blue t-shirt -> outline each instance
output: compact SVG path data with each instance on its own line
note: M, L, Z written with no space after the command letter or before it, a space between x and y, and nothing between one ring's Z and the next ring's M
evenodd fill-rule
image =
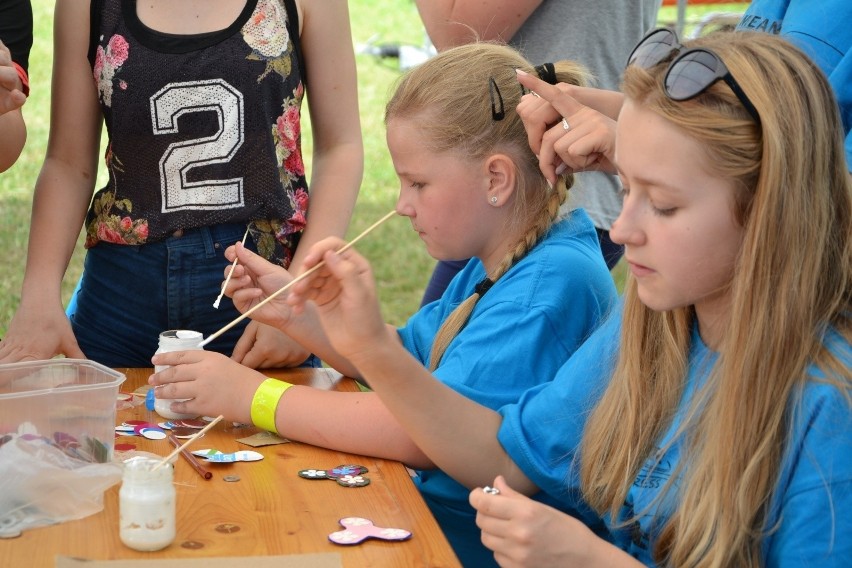
M770 505L768 526L780 525L763 541L764 565L769 567L818 566L823 567L848 566L852 556L852 471L852 409L844 397L833 387L812 380L805 386L802 398L792 414L793 423L775 494ZM611 347L618 342L621 320L620 309L570 359L552 382L524 395L519 402L501 409L503 420L498 436L503 447L522 470L541 490L560 500L563 507L575 508L579 487L578 448L587 416L602 394L611 375L617 355ZM701 387L718 356L702 342L696 327L692 334L688 373L682 404L669 430L656 446L665 450L654 453L639 473L628 493L619 521L638 516L637 521L625 528L615 529L611 518L603 518L611 530L613 543L648 566L654 566L651 554L661 529L668 521L675 505L669 501L657 499L681 460L681 443L669 445L691 396ZM828 338L827 345L847 366L852 364L852 347L835 334ZM813 377L820 374L814 369L809 369Z
M852 79L852 0L753 0L736 29L743 31L753 30L777 34L789 40L809 55L827 77L838 100L846 136L845 143L847 166L852 168Z
M602 258L593 224L584 211L579 208L554 226L543 240L501 277L477 303L467 324L449 345L434 375L462 395L494 410L514 402L529 388L552 379L559 368L592 332L617 300L614 284ZM416 483L462 562L467 566L494 566L493 554L481 544L479 530L475 524L475 512L468 503L469 490L439 470L418 471ZM453 280L441 298L423 307L399 331L404 347L428 368L432 343L441 324L458 305L472 294L475 285L486 276L481 260L473 259Z

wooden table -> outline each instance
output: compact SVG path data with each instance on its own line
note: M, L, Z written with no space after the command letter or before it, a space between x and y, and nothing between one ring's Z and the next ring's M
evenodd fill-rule
M20 537L0 541L0 567L53 567L57 555L99 560L116 559L187 559L205 557L265 556L316 553L339 553L345 568L380 567L454 567L461 566L402 463L348 454L294 442L254 448L235 442L259 430L222 421L189 448L213 447L226 452L253 448L264 455L263 461L204 465L215 474L206 481L179 455L174 474L177 497L177 535L175 541L163 551L145 553L132 550L120 543L118 527L118 484L105 492L103 511L84 519L26 531ZM410 540L399 542L368 540L358 545L340 546L327 541L329 533L342 529L338 520L350 516L366 517L379 526L408 529L414 534ZM265 373L292 383L343 391L358 390L354 382L327 369L293 369ZM361 464L369 469L370 486L355 488L342 487L332 480L307 480L297 476L302 469L329 469L341 464ZM167 441L117 437L117 443L134 443L139 449L165 456L175 448ZM128 376L120 391L129 392L146 384L151 369L118 369ZM117 421L140 419L155 422L163 420L142 405L118 412ZM240 481L227 482L222 477L237 475Z

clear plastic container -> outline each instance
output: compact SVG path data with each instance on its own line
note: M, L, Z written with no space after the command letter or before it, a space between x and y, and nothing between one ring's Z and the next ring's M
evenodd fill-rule
M159 460L137 457L125 462L122 484L119 493L119 525L120 539L126 546L139 551L154 551L163 549L174 541L176 533L176 493L173 483L173 465L167 464L157 467Z
M125 375L93 361L61 358L57 359L0 365L0 436L24 432L52 439L86 462L111 462L114 445L117 401L119 387L126 379Z
M156 353L192 350L204 350L199 345L203 339L203 335L199 332L190 330L168 330L162 332L159 337L159 346ZM171 404L181 399L163 399L155 398L154 411L162 417L170 420L187 419L195 418L199 415L178 413L171 410ZM169 367L158 364L155 368L155 372L159 372Z

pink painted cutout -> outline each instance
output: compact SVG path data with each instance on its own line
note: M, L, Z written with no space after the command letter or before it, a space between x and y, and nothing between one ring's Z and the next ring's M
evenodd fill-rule
M328 538L332 542L341 545L351 545L358 544L369 538L392 541L402 541L411 538L412 532L402 529L377 527L368 519L357 517L348 517L339 520L339 523L347 529L329 534Z

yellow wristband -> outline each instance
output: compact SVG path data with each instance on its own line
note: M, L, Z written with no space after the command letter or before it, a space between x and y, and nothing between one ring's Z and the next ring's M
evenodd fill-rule
M293 385L284 381L268 378L258 387L253 397L251 408L251 418L254 425L265 430L278 434L275 419L276 410L281 397Z

